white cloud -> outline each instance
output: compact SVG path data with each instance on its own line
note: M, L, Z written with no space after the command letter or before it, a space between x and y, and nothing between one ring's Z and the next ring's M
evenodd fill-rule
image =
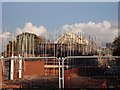
M3 47L7 44L10 39L10 33L8 32L3 32L5 33L0 33L0 54L2 51L2 47Z
M87 23L76 23L71 25L67 25L69 24L63 26L58 32L58 34L63 34L64 32L71 31L76 33L81 32L85 34L90 35L94 37L96 36L102 43L102 45L105 45L105 43L110 42L112 42L117 35L118 35L118 30L117 26L113 25L114 24L108 21L104 20L104 21L97 23L91 21ZM23 28L16 28L16 33L17 35L23 33L21 32L26 32L33 33L39 36L46 36L44 35L48 34L47 36L52 40L54 37L55 39L55 34L52 32L51 31L52 35L49 35L47 31L47 29L43 26L33 26L31 22L28 22L28 24L27 22ZM0 33L0 38L3 37L1 38L6 38L8 39L10 34L9 32L5 32L1 34Z
M71 31L76 33L80 32L88 34L94 37L96 37L101 41L102 45L105 45L106 42L112 42L113 41L115 37L117 37L118 32L118 28L113 26L112 26L111 22L104 20L103 22L97 23L91 21L87 23L76 23L72 25L64 25L62 28L62 32Z
M39 36L45 36L47 33L47 29L43 26L38 26L40 27L34 26L33 26L31 22L25 23L25 26L22 28L16 28L16 35L20 34L24 32L34 33L35 34ZM2 51L2 47L6 42L6 44L14 38L10 36L13 35L9 32L4 32L2 33L1 31L0 36L0 53Z
M22 28L18 28L17 27L16 32L17 35L22 33L23 32L33 33L39 36L43 36L47 33L47 29L43 26L38 26L40 27L34 26L33 26L31 22L29 22L25 24L25 26L21 29Z
M5 33L1 33L0 36L2 38L4 38L9 37L10 33L11 32L3 32Z

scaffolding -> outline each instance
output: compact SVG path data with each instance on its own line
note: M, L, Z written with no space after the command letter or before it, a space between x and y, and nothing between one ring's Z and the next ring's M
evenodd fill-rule
M89 63L91 60L92 59L97 59L97 63L98 62L102 59L100 58L108 58L106 59L115 58L119 58L117 57L110 57L101 56L101 47L100 43L97 39L96 37L92 37L92 36L81 33L67 32L60 36L58 32L54 33L52 38L47 34L46 33L45 37L38 37L37 35L25 32L16 36L12 35L12 40L7 43L5 42L3 46L4 46L3 51L1 56L5 57L0 59L5 62L3 63L7 66L6 67L3 71L7 71L10 75L4 73L7 78L5 79L10 80L14 80L14 74L13 74L15 70L14 68L16 68L16 71L19 79L22 78L23 73L22 71L27 69L26 66L26 61L30 61L29 62L42 60L43 61L42 64L44 64L44 78L50 76L54 76L52 77L58 76L59 88L65 88L65 78L64 74L65 70L73 69L75 68L77 63L80 63L80 65L83 65L79 62L82 62L82 59L89 59ZM14 65L16 64L17 66Z

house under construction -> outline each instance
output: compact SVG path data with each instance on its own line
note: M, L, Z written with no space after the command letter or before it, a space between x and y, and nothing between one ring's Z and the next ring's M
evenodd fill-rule
M13 54L13 56L17 56L19 55L23 57L45 57L49 56L60 57L73 56L90 55L88 56L94 55L98 55L101 48L95 37L94 41L90 36L88 37L81 33L76 34L72 32L68 32L59 37L54 42L50 42L50 40L47 40L43 37L39 37L34 34L28 33L24 33L17 35L11 42L10 40L6 47L8 49L2 53L4 57L11 57ZM40 68L42 72L41 74L42 76L46 75L50 75L54 74L51 72L57 72L53 75L58 75L58 69L56 69L57 68L58 68L55 64L57 65L57 60L44 60L46 61L31 62L27 61L23 62L23 68L27 68L28 67L30 71L31 71L29 64L34 65L38 64L38 62L39 62L42 68ZM5 62L6 66L6 68L8 68L10 67L10 63L9 60ZM26 73L30 74L30 75L34 73L32 71L31 73L28 71L28 72L25 70L22 70L26 72L22 72L26 74L21 76L23 76L27 75ZM36 67L32 66L33 70L33 71L38 69L38 67L34 68ZM19 62L15 62L15 66L14 66L17 70L17 63ZM70 65L70 61L69 63L67 60L66 65ZM7 76L7 78L11 78L9 76L10 72L9 72ZM51 67L52 69L54 64L55 69L55 70L51 69ZM15 78L17 78L16 73ZM36 70L35 74L37 72ZM28 66L27 65L28 62Z
M37 35L25 32L16 36L11 42L10 40L8 44L7 42L6 49L2 52L2 56L6 57L5 58L13 56L12 57L20 56L23 57L49 57L51 56L59 58L63 58L67 56L86 56L99 55L100 53L101 48L97 39L90 36L87 37L87 36L81 33L75 34L77 33L69 32L65 33L59 37L54 41L52 41L43 37L38 37ZM12 60L4 60L4 67L3 72L5 72L3 76L2 75L3 80L12 80L20 78L24 78L34 76L39 76L43 77L50 76L58 76L58 59L57 61L54 57L52 60L52 58L50 59L38 59L32 60L26 59L21 62L21 74L19 74L19 60L17 60L17 59L12 62L10 61ZM80 62L66 60L64 65L67 69L71 68L72 64L80 64ZM14 66L11 68L11 63ZM14 70L11 71L11 69L12 69ZM11 74L12 71L12 75Z

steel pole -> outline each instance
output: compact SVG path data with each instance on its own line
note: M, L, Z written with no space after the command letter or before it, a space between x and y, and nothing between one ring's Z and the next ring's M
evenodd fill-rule
M62 58L62 87L64 90L64 60L66 59Z
M61 89L61 75L60 70L61 72L60 67L60 59L58 59L59 67L59 89Z
M22 78L22 59L19 53L19 78Z
M14 57L12 53L11 65L11 70L10 75L10 79L13 80L13 78L14 74L13 76L14 70L14 60L13 59Z

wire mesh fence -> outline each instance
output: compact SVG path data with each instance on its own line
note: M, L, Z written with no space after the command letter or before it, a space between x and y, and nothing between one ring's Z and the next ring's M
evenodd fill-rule
M52 88L59 88L58 84L59 76L59 72L58 70L59 66L57 58L53 57L31 57L33 58L27 57L23 57L25 58L19 57L21 58L17 57L12 57L14 58L2 58L1 60L3 63L3 67L2 65L3 71L3 88L13 88L11 87L16 88L42 88L47 89L49 86L50 90ZM20 64L20 60L22 60L22 64ZM13 61L13 62L10 61L14 60ZM12 63L14 64L11 64ZM14 86L15 85L17 86Z
M13 86L11 85L19 85L19 88L37 88L46 89L69 88L97 88L95 89L104 88L119 88L120 82L120 57L114 56L67 56L69 57L61 58L57 59L56 57L23 57L22 60L22 71L20 74L20 59L14 58L14 64L13 68L12 69L11 67L11 61L13 58L9 59L11 58L2 59L0 60L4 61L4 71L3 69L4 75L4 84L9 85ZM12 73L13 73L13 80L11 80L11 77ZM21 73L21 79L19 76ZM11 72L11 68L13 71L14 72Z
M101 57L97 56L98 57L94 56L69 56L71 57L66 57L64 60L68 61L67 60L71 63L68 68L64 68L64 75L65 81L64 79L65 87L66 88L97 88L95 89L104 88L118 88L120 84L120 56L119 58L117 57L103 57L105 56Z

